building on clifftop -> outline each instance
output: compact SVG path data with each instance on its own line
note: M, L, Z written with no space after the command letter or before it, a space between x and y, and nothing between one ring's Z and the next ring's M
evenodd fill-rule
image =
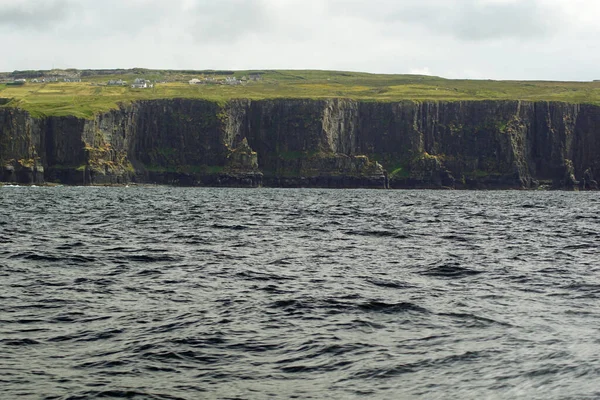
M152 88L153 86L153 84L151 82L151 81L138 78L136 78L131 86L133 88Z

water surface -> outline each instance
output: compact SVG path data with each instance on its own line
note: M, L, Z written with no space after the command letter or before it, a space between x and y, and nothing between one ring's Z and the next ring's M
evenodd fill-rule
M0 187L0 398L63 399L123 398L155 399L242 398L384 399L397 398L458 399L504 398L551 399L600 398L600 255L600 205L598 193L504 191L500 192L232 189L140 187Z

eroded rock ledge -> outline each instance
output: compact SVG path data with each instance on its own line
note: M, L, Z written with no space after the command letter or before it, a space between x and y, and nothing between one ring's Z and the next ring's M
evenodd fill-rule
M87 120L70 117L33 118L25 111L0 106L0 181L17 183L114 184L133 182L200 186L351 187L380 188L459 188L479 189L518 188L597 189L600 172L600 106L558 103L505 101L427 102L407 102L383 103L346 100L235 100L222 105L210 101L176 99L138 102Z

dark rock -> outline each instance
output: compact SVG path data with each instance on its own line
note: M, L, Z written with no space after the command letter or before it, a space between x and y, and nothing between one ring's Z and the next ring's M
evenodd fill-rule
M327 100L234 100L224 105L202 100L175 99L142 101L99 115L90 120L67 117L32 118L26 111L0 107L0 181L38 184L43 180L68 184L118 184L131 182L181 185L238 186L413 188L460 188L474 189L551 187L572 190L598 190L598 182L593 178L600 173L600 135L596 134L600 125L600 106L558 103L506 101L416 102L378 103L339 99Z
M592 170L589 168L584 171L583 178L580 182L580 188L583 190L598 190L598 183L594 178Z

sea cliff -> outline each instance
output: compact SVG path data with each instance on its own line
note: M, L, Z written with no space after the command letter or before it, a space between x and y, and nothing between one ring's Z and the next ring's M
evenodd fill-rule
M0 107L0 181L25 184L50 182L75 185L141 183L213 186L333 187L494 189L499 188L517 188L598 189L596 180L600 173L600 106L554 102L494 101L423 101L379 102L338 99L326 100L231 100L224 103L187 99L137 101L89 119L64 116L34 118L27 112L16 108Z

